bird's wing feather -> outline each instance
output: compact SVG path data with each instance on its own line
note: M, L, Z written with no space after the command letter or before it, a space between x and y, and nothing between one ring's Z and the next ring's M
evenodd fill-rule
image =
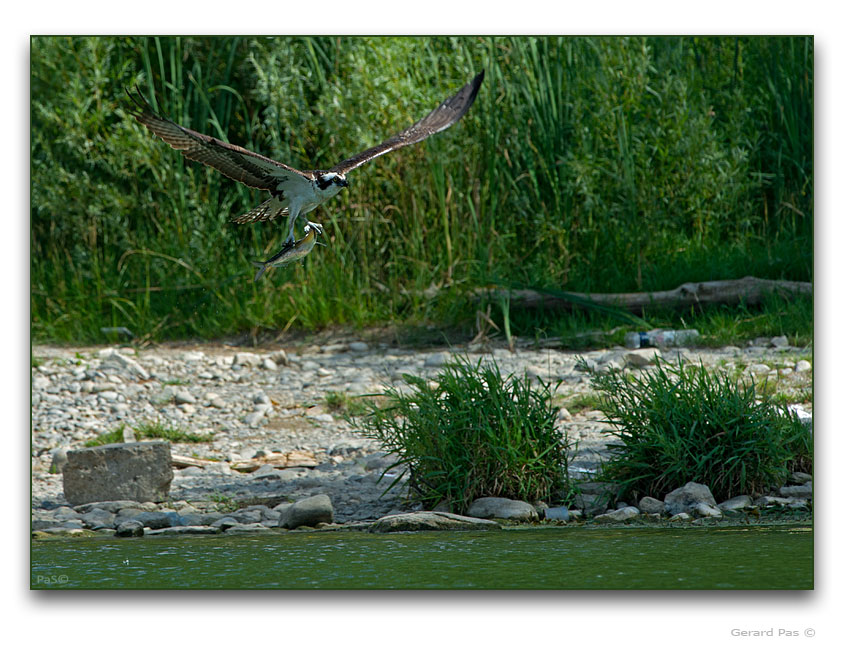
M447 99L423 118L406 129L381 143L341 162L332 168L331 172L344 174L377 157L393 150L420 142L428 137L449 127L458 121L470 108L476 97L484 77L484 71L481 71L475 78L464 86L453 96Z
M136 107L129 112L142 124L172 147L180 152L187 158L214 168L230 178L254 188L270 190L277 188L279 180L292 179L300 181L311 179L310 173L304 173L286 165L243 148L181 126L168 119L156 114L137 89L134 95L126 90Z

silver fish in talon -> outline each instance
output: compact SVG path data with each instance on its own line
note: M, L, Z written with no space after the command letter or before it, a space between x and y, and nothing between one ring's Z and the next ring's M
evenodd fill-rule
M259 267L254 279L256 283L264 273L267 268L284 266L298 260L303 260L313 249L318 242L318 238L323 232L322 226L312 222L304 226L304 236L299 240L293 243L286 243L279 252L264 262L252 262L254 266Z

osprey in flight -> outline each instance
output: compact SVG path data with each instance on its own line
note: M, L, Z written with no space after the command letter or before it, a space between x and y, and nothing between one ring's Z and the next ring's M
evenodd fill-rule
M271 197L248 212L233 219L237 224L272 220L284 215L288 216L288 233L282 253L295 243L294 228L297 217L303 216L306 224L322 229L318 224L308 222L306 214L347 186L346 173L379 156L402 147L417 143L453 125L468 111L475 99L484 77L483 70L476 77L419 121L379 144L342 161L329 170L312 170L302 171L243 148L181 126L168 119L156 114L136 88L136 96L127 91L137 106L131 113L138 121L187 158L215 168L225 175L250 187L267 190Z

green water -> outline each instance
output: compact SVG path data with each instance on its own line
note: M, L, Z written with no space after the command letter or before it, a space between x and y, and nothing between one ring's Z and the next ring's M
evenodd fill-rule
M424 588L479 589L811 589L813 585L813 535L810 527L698 528L700 529L610 529L572 528L530 529L487 532L428 532L408 534L328 533L281 533L268 536L197 536L120 539L66 539L31 543L31 587L38 589L362 589Z

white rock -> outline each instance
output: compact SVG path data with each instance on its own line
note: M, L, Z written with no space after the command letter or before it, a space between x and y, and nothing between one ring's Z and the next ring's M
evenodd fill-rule
M369 351L369 346L366 342L358 341L350 342L348 346L350 351L360 353Z
M233 365L238 365L252 367L258 367L264 359L256 354L248 352L239 352L235 354Z
M794 372L799 373L809 371L813 368L810 362L806 360L800 360L795 364Z

